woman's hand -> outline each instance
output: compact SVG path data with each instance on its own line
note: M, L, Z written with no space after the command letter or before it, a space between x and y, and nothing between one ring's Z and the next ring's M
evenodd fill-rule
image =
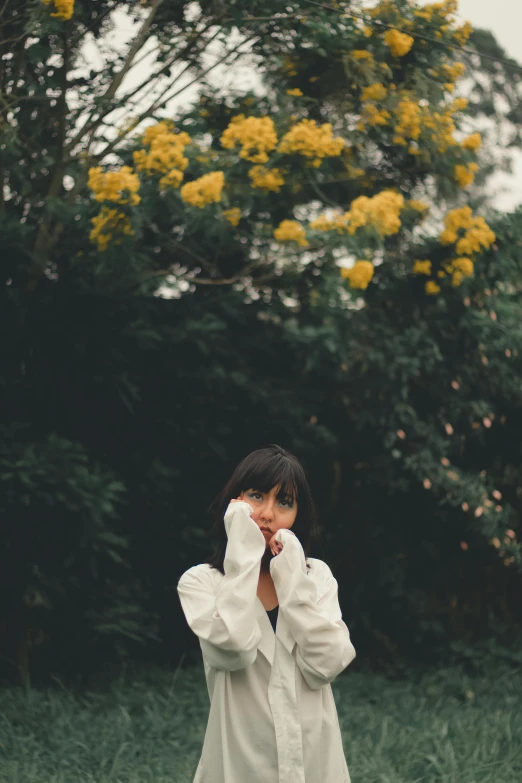
M283 544L275 539L275 535L277 534L277 530L276 532L271 538L269 542L269 545L273 555L275 556L281 552L283 548Z
M276 532L271 538L269 542L269 545L273 555L275 556L281 552L283 548L283 544L275 539ZM231 499L229 504L240 502L243 500L240 496L239 498Z

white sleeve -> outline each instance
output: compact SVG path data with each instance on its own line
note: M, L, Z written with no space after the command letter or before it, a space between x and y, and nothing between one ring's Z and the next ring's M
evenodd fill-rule
M256 619L255 608L261 560L266 548L265 537L250 515L252 508L248 503L241 501L229 505L224 517L224 522L228 539L224 561L225 576L220 580L216 595L202 572L190 569L180 577L177 589L184 613L190 628L199 638L203 656L209 665L217 669L232 671L245 667L255 661L262 634Z
M356 655L347 626L343 621L338 599L338 584L327 563L321 564L324 572L320 588L307 574L306 562L302 546L291 530L280 529L275 538L283 543L283 550L270 562L270 570L275 585L280 607L296 644L296 663L310 688L317 689L330 683L349 665Z

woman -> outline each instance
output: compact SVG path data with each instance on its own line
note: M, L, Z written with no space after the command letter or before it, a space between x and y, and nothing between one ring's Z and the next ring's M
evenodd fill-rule
M305 556L300 537L307 548L315 523L315 511L305 473L297 458L277 445L253 451L238 464L225 488L213 504L219 541L214 557L187 570L178 582L178 594L189 626L199 638L210 700L210 712L201 756L193 783L350 783L331 682L356 656L338 603L338 584L326 562Z

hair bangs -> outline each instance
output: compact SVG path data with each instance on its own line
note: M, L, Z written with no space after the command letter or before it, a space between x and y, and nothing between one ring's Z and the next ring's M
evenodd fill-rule
M299 495L299 491L300 477L294 464L276 455L272 460L266 460L262 464L254 465L247 472L244 477L245 486L241 487L241 491L245 491L249 489L256 489L262 492L268 493L274 486L279 488L277 496L279 500L289 498L297 502Z

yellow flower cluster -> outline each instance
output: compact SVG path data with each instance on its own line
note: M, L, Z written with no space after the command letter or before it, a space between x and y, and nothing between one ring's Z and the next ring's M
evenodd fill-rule
M124 166L116 171L103 172L101 167L90 168L88 174L88 186L93 191L95 198L98 202L110 202L135 205L140 202L140 197L137 192L140 186L139 178L132 170L130 166Z
M387 90L382 83L375 83L370 85L363 90L361 97L362 101L379 101L385 98L387 94Z
M445 245L456 244L456 250L459 256L468 256L479 252L483 249L489 249L497 237L482 217L474 217L470 207L466 206L449 212L444 221L445 228L442 232L440 238L441 243ZM464 234L459 237L460 229L464 230Z
M74 11L74 0L42 0L43 3L48 6L52 3L55 9L55 12L51 13L51 16L61 19L65 21L69 20L72 16Z
M378 108L373 101L381 101L386 97L387 91L382 83L374 83L363 90L361 97L363 103L360 120L357 126L358 130L363 131L366 126L375 127L381 125L386 125L391 118L391 114L386 109Z
M425 290L427 294L431 295L435 295L440 292L441 288L440 287L434 280L431 280L426 282L425 286Z
M314 167L320 166L324 158L339 156L344 148L344 140L340 137L332 137L332 126L329 122L318 126L315 120L304 119L292 127L282 138L277 150L282 153L295 153L300 154L310 159L310 165Z
M414 274L430 275L431 273L432 262L429 260L415 260L413 266L413 270L412 270Z
M402 33L395 29L389 29L385 34L384 38L393 56L398 57L405 56L411 49L414 42L414 38L404 33Z
M394 13L397 11L395 0L380 0L377 5L368 10L369 17L376 18Z
M465 73L466 67L464 63L459 61L452 64L443 64L442 68L444 69L445 75L449 82L455 82Z
M479 167L477 163L473 162L465 165L455 165L455 177L461 188L465 188L472 184L475 178L475 175Z
M481 147L482 141L481 135L479 132L475 132L464 139L461 145L463 149L475 151Z
M230 123L223 133L220 139L222 146L227 149L233 149L237 144L241 145L240 157L258 163L264 163L268 161L268 153L277 147L277 136L273 120L268 117L247 117L241 114L232 118Z
M224 218L233 226L237 226L241 218L241 209L237 207L233 207L222 212Z
M473 28L470 22L466 21L463 25L454 32L454 37L458 44L463 45L467 42L473 31Z
M349 233L353 234L357 227L367 225L375 227L382 236L389 236L398 232L401 225L399 214L404 205L404 199L402 195L392 190L385 190L371 198L363 196L356 199L352 202L349 214L351 215Z
M385 109L379 109L374 103L367 103L362 106L361 118L357 125L357 129L363 132L366 126L374 127L387 124L391 118L391 114Z
M276 240L280 242L295 241L301 246L308 246L308 243L306 239L306 233L304 229L297 221L289 220L283 220L278 227L274 230L273 235Z
M215 203L221 201L221 194L225 180L223 171L216 171L204 175L191 182L189 182L182 186L180 193L182 199L187 203L198 208L202 208L211 203Z
M404 205L404 199L402 195L392 190L385 190L371 198L362 196L353 201L348 212L329 218L323 215L310 222L310 229L322 231L336 230L339 234L347 233L353 236L359 227L369 226L374 228L383 236L389 236L398 232L401 225L399 214Z
M149 149L136 150L133 154L134 163L138 171L144 171L148 174L164 174L159 183L161 188L171 187L178 188L183 178L183 173L188 164L188 159L184 155L185 148L191 141L190 137L186 132L173 133L174 125L168 121L161 121L156 124L147 128L142 137L142 143Z
M286 90L286 94L290 96L297 96L295 97L303 96L303 92L298 88L292 88L294 89L290 89Z
M467 98L463 97L459 97L454 100L448 108L449 113L454 113L465 110L468 106L469 102Z
M457 0L445 0L441 2L436 2L425 5L422 9L417 9L414 11L414 15L427 21L431 22L435 14L445 20L447 17L456 13L458 6Z
M367 288L374 274L374 267L371 262L364 260L357 260L352 268L341 268L341 275L344 279L348 279L351 287L364 290Z
M406 97L401 100L395 113L398 121L395 130L394 143L407 146L406 139L410 139L417 140L421 133L422 110L418 102L413 100L408 97Z
M249 174L252 188L257 188L269 192L267 191L279 192L281 187L284 185L284 180L281 169L277 168L269 169L263 166L255 166L250 169Z
M89 236L92 243L97 244L98 250L101 252L105 251L115 235L132 235L134 234L127 216L116 209L104 206L99 214L92 219L93 228ZM114 244L117 244L122 240L116 239Z
M472 276L474 272L474 265L471 259L464 257L454 258L446 267L446 271L452 274L452 285L455 287L460 286L464 278Z
M412 199L407 202L408 207L422 213L427 211L431 208L429 204L420 200Z
M439 278L444 278L450 274L453 288L461 285L464 278L472 276L474 272L474 265L472 259L465 257L460 257L454 259L449 262L444 264L442 269L438 271ZM440 288L435 281L429 281L426 285L426 292L433 294L440 292ZM429 270L425 271L421 266L425 263L431 266L431 262L415 262L413 270L414 273L430 274Z
M394 112L397 121L393 143L408 147L408 140L417 141L424 131L431 131L431 134L426 134L425 138L436 142L438 151L444 153L450 147L458 145L454 135L456 127L453 117L455 113L466 108L468 101L464 98L458 98L445 106L443 111L430 113L428 107L420 105L419 101L405 94L400 101ZM410 154L419 154L419 148L410 144L409 150Z
M452 115L453 111L452 105L443 112L435 112L431 115L427 115L424 120L424 127L432 130L432 140L437 142L437 148L439 152L443 153L447 151L449 147L455 146L457 142L454 137L454 132L456 128Z
M359 61L365 60L373 62L374 58L372 53L367 50L351 50L350 55L356 60L361 60Z

